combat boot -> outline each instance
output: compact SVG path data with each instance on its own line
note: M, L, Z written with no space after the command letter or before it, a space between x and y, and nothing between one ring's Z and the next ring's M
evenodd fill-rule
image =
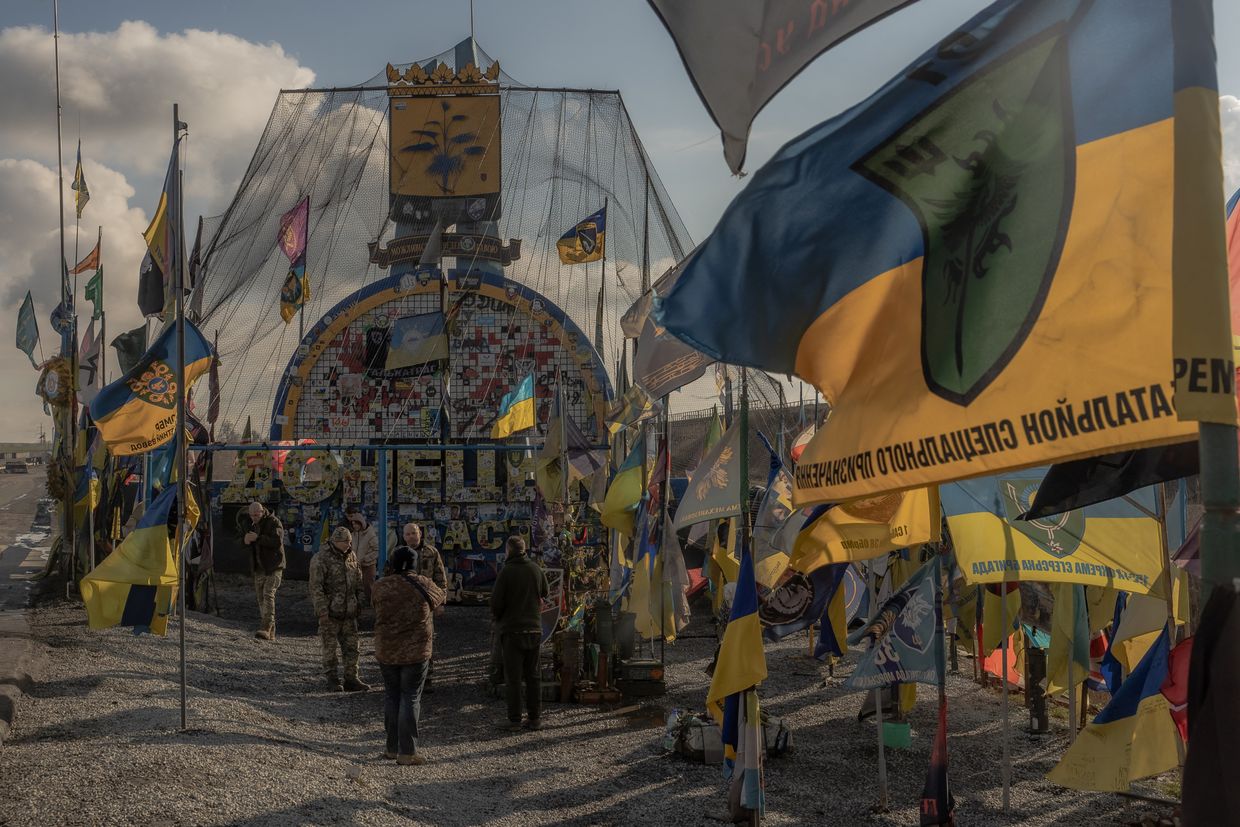
M370 686L354 676L350 676L345 678L343 685L344 691L351 692L364 692L370 690Z
M335 692L339 692L344 690L344 686L336 673L327 673L327 681L328 691Z

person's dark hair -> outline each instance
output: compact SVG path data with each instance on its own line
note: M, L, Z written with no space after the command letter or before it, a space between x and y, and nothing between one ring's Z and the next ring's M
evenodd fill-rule
M523 555L526 551L526 543L521 536L509 536L506 542L507 552L511 555Z
M408 546L401 546L395 550L385 565L385 572L391 574L398 574L414 570L416 562L416 558L413 551Z

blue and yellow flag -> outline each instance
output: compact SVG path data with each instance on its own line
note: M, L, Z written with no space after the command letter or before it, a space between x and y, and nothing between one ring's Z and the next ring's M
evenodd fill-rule
M533 374L528 374L517 386L502 397L499 413L491 431L491 439L504 438L514 433L534 427L536 417L534 383Z
M999 0L957 29L865 101L789 142L747 185L656 307L655 316L673 335L722 362L800 375L821 390L832 410L796 468L796 503L833 502L1133 447L1193 439L1198 421L1236 422L1226 282L1218 104L1211 0Z
M175 323L166 328L133 368L121 378L102 389L90 404L91 416L113 455L121 456L144 453L162 445L172 439L175 429L178 383L176 373L178 359L177 348L177 327ZM199 377L207 373L215 356L213 348L193 323L185 320L185 394Z
M613 435L626 428L631 427L657 416L663 410L661 402L651 397L644 387L635 383L629 387L621 397L606 413L605 419L609 433Z
M893 550L938 541L941 525L937 487L930 486L916 489L857 500L828 507L820 507L806 519L796 537L789 564L797 570L808 573L821 566L836 563L866 560L883 555Z
M936 556L923 566L873 614L868 625L854 633L847 639L850 644L868 644L867 651L843 686L845 690L871 689L895 683L923 683L938 684L944 679L944 641L941 633L942 621L942 604L940 596L940 558Z
M604 525L617 531L628 538L634 536L636 511L641 500L644 487L642 476L642 459L643 445L639 440L616 472L606 490L601 515L601 521Z
M1047 776L1050 781L1071 789L1119 792L1128 792L1130 782L1174 769L1179 763L1178 732L1172 718L1170 704L1160 690L1168 675L1169 645L1165 630L1127 680L1122 683L1112 700L1079 735L1058 764Z
M1158 522L1152 515L1156 508L1153 488L1138 489L1125 499L1107 501L1057 515L1033 520L1017 519L1028 510L1047 468L1034 468L939 486L942 506L953 541L958 566L968 584L1026 581L1104 586L1130 592L1163 594L1164 560Z
M134 627L135 632L147 631L162 636L166 633L167 621L178 583L177 561L169 531L169 521L175 521L176 489L170 488L151 503L135 528L116 549L80 581L80 589L88 615L90 629L100 629L118 625Z
M557 250L561 262L565 264L585 263L602 259L605 254L605 240L606 206L581 221L563 235L557 242Z
M707 708L718 723L724 724L724 701L731 696L736 696L766 679L767 671L762 638L762 629L758 614L758 597L752 556L747 548L743 548L731 611L718 654L715 668L707 696Z

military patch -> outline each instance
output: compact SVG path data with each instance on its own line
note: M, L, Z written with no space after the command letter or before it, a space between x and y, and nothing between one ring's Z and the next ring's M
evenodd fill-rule
M921 353L924 379L931 392L957 405L968 405L1000 375L1022 345L1040 314L1058 266L1071 213L1075 181L1075 145L1066 42L1062 30L1052 30L977 72L897 130L883 144L853 165L852 169L900 199L918 219L923 237Z
M1019 515L1026 513L1031 508L1038 489L1039 481L1027 479L1000 479L999 486L1007 522L1033 542L1043 551L1055 558L1061 559L1072 555L1079 547L1086 528L1086 519L1083 510L1075 510L1056 515L1028 521L1019 519Z

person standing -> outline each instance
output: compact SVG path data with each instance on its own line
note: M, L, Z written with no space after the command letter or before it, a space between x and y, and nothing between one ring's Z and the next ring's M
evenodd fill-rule
M238 514L237 525L245 545L250 551L252 572L260 616L260 623L254 637L263 640L275 640L275 597L281 582L286 563L284 548L284 531L280 520L258 501L251 501L246 510Z
M420 716L420 698L431 660L434 631L434 616L446 599L444 591L434 582L416 572L416 558L411 548L403 546L395 550L386 564L383 577L375 583L372 593L375 616L374 640L375 652L383 676L385 692L384 720L386 733L385 758L395 758L400 765L419 765L425 763L425 757L418 752L418 723Z
M332 534L328 545L317 552L310 561L309 578L310 594L318 620L322 654L322 664L330 691L367 691L370 687L358 678L359 649L357 620L363 592L362 575L352 548L352 537L348 529L339 526ZM337 649L338 645L344 661L344 680L342 684L337 669Z
M379 546L376 527L368 521L360 506L351 506L346 509L346 516L351 529L353 550L360 569L363 588L369 599L373 583L375 579Z
M420 526L414 522L408 522L402 528L402 538L404 545L400 548L409 548L415 561L415 569L417 573L431 581L444 592L446 601L447 577L441 554L435 546L425 542L425 536ZM429 662L423 690L430 693L432 685L433 662ZM442 602L435 610L436 616L442 615L444 611Z
M518 731L521 727L521 684L525 684L526 728L532 730L540 729L541 689L539 671L539 657L542 634L541 625L541 602L548 594L548 585L542 569L527 554L524 540L518 536L510 536L506 542L506 558L495 582L491 597L491 613L501 635L508 717L508 731Z

